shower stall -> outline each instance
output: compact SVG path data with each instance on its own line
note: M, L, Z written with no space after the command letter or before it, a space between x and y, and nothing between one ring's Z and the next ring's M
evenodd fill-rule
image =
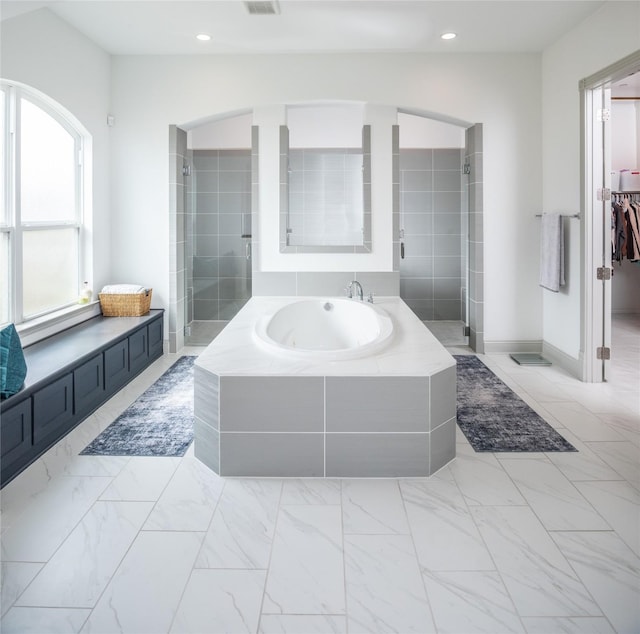
M251 296L252 288L251 217L251 115L246 115L214 122L190 131L188 137L188 153L190 169L186 190L185 235L185 284L186 288L185 319L185 343L193 345L208 344L237 313Z
M466 326L468 322L468 206L466 193L465 156L465 132L463 128L408 114L399 114L400 143L399 161L400 169L400 295L416 314L444 343L466 345L468 341Z

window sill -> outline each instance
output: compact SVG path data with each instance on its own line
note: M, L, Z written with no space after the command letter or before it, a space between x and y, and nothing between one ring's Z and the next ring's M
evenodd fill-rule
M16 325L16 329L20 337L23 348L55 334L89 319L100 314L100 304L98 299L87 304L70 306L42 317L32 320L23 324Z

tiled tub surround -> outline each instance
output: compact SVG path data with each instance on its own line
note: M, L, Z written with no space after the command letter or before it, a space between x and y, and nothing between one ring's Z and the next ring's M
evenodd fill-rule
M253 331L257 319L301 298L283 297L253 297L223 331L197 359L195 367L195 456L218 474L225 476L323 477L384 477L429 476L455 457L456 376L454 359L398 297L379 297L375 303L393 319L394 336L387 347L371 357L340 361L289 359L265 352L255 341Z

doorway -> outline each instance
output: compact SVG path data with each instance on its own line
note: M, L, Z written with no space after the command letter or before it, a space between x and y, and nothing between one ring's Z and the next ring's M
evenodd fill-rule
M620 178L626 168L630 173L640 167L638 132L640 119L640 51L581 81L583 112L583 137L582 150L584 159L583 206L585 217L583 240L584 283L583 288L583 380L589 382L602 382L620 379L628 374L623 363L617 365L611 348L628 337L629 329L633 330L637 327L640 336L640 302L638 290L640 283L640 264L627 256L626 248L622 259L617 252L621 244L615 236L616 218L615 204L640 197L640 185L636 188L631 177ZM635 162L636 165L626 166L626 162Z
M421 113L398 111L398 173L396 177L399 184L399 254L400 296L441 342L448 347L469 346L476 352L484 352L483 311L483 261L482 152L482 125L462 125L456 122L441 121Z

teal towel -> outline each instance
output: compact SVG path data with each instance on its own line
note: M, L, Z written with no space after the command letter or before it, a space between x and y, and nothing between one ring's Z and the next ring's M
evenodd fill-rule
M27 369L20 338L13 324L10 324L0 331L0 397L6 398L20 391L27 373Z

